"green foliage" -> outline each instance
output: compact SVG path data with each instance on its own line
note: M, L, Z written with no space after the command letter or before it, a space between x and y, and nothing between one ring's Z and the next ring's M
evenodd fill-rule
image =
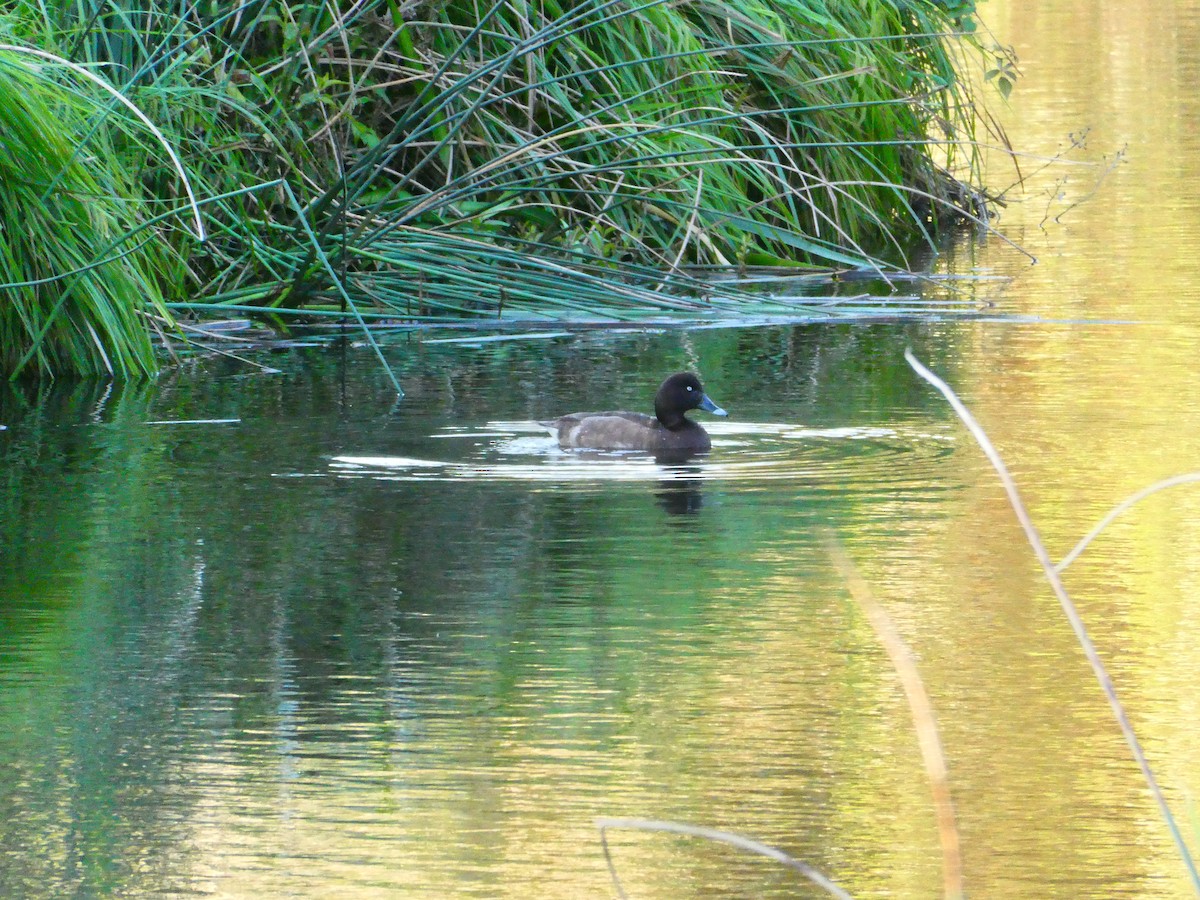
M61 55L108 79L162 128L198 188L210 239L200 246L185 228L181 178L150 146L150 138L80 88L73 101L79 125L58 131L69 149L19 151L45 168L32 182L82 197L62 173L84 167L97 183L87 210L113 207L112 248L149 283L132 290L142 300L302 308L310 305L429 318L520 314L562 318L633 309L652 312L705 289L686 269L698 265L882 265L882 258L901 263L913 237L932 243L949 222L988 217L974 166L975 107L957 74L955 32L970 34L974 4L907 0L862 4L841 0L702 0L682 5L659 0L518 0L485 7L472 0L435 3L370 0L347 7L261 0L231 6L212 2L164 5L135 0L13 3L0 25L14 40ZM99 264L103 239L68 267L44 248L62 237L38 233L9 255L26 267L43 260L42 278ZM38 366L55 370L58 351L37 348ZM14 270L0 275L9 285L30 280Z
M171 271L169 249L156 231L141 228L147 205L138 201L139 191L122 170L100 162L115 155L95 105L45 71L31 70L25 60L0 52L0 127L5 151L0 154L0 281L5 282L0 318L0 371L20 374L28 365L42 372L103 372L124 376L154 371L156 362L143 314L154 310L164 314L160 284L178 274Z
M992 67L985 72L985 80L994 84L999 92L1005 100L1009 98L1017 76L1016 62L1011 50L995 52Z
M955 205L954 182L935 171L927 141L941 139L970 150L973 111L956 89L957 78L937 31L933 5L872 4L864 14L858 4L721 2L671 5L654 0L636 5L612 2L541 8L497 6L476 22L467 3L443 5L413 32L419 65L398 57L394 64L408 75L410 100L392 95L378 114L390 123L390 135L348 176L350 196L366 197L386 180L391 207L372 206L388 220L378 227L358 227L355 238L369 241L400 223L449 228L469 215L498 233L605 254L627 253L668 266L682 254L697 263L738 263L749 219L757 250L791 260L799 248L778 232L804 235L802 258L829 260L818 248L849 250L865 260L882 239L926 232L928 217Z

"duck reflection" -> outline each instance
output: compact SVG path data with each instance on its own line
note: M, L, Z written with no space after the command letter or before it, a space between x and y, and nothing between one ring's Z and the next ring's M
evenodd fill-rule
M682 516L693 515L699 512L703 505L701 467L696 460L707 454L690 451L663 451L655 454L655 462L669 476L660 480L654 494L659 506L671 515Z

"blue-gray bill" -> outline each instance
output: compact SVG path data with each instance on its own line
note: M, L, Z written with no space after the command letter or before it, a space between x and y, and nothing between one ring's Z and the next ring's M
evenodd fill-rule
M698 408L718 416L727 416L728 414L725 410L718 406L704 393L701 398Z

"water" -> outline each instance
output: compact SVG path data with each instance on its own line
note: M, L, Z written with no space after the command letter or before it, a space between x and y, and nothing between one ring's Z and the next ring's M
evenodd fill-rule
M1119 499L1160 478L1199 468L1200 392L1195 386L1198 149L1187 119L1200 28L1194 4L1108 7L989 3L984 8L1002 40L1017 42L1025 76L1004 119L1014 144L1045 154L1089 124L1088 167L1056 167L1030 181L1030 200L1005 212L1005 229L1040 258L1036 267L997 242L951 247L940 267L1014 276L977 288L998 305L996 320L567 336L469 346L400 338L387 347L408 395L396 405L374 360L361 350L294 350L267 358L277 377L225 362L168 373L151 386L78 386L0 395L0 728L0 894L6 896L613 897L594 819L603 815L668 819L743 833L813 864L857 896L933 897L942 881L936 824L908 707L887 658L822 545L829 531L846 547L913 650L938 717L960 824L968 889L976 897L1187 897L1182 869L1107 707L985 461L946 406L901 360L907 345L959 390L1007 459L1053 556L1060 557ZM1200 490L1181 486L1123 515L1065 575L1188 837L1200 767L1195 685L1199 682ZM705 419L715 451L686 465L660 465L636 454L593 458L560 452L532 423L580 407L645 407L665 372L695 367L730 420ZM637 897L818 897L792 871L722 846L669 835L613 830L609 845L626 891ZM1106 162L1127 148L1094 197L1041 229L1044 212L1089 195Z

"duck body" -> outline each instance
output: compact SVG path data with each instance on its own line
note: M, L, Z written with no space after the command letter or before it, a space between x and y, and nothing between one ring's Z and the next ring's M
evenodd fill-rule
M656 417L639 413L618 411L571 413L543 425L553 428L561 447L575 449L634 450L660 451L667 450L683 450L706 451L711 449L711 439L702 426L685 418L685 425L673 430L667 429Z
M655 416L632 412L616 411L574 413L540 423L554 434L561 448L623 451L678 452L704 452L711 449L711 440L704 428L684 415L687 410L702 409L720 416L728 414L707 397L698 378L691 373L679 373L665 380L655 397Z

